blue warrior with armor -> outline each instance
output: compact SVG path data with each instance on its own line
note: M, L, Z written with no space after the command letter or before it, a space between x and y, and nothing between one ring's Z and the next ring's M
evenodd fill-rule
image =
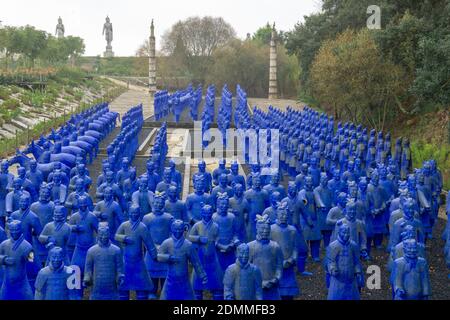
M27 275L27 264L33 260L33 249L31 244L24 238L22 224L19 220L12 220L8 225L10 236L8 240L3 241L0 245L0 265L2 265L3 271L3 282L0 291L0 300L33 300L33 293Z
M125 216L120 205L113 199L113 191L110 187L106 187L104 191L104 196L102 201L98 202L94 209L93 214L98 218L99 222L107 222L109 227L112 234L111 240L114 240L114 235L121 223L125 221Z
M210 204L210 196L207 194L205 194L205 179L202 177L195 177L193 183L194 181L194 192L188 195L186 201L186 207L188 216L188 220L191 225L193 225L197 222L201 220L201 209L204 204Z
M133 193L132 198L132 205L135 206L140 207L141 219L147 214L151 212L152 212L152 205L154 197L154 193L148 189L148 183L147 178L146 176L142 176L139 180L139 190Z
M353 241L351 239L351 233L350 228L347 224L343 223L339 225L337 239L338 240L332 241L327 249L326 260L326 269L330 276L328 292L328 300L359 300L360 298L359 288L363 286L363 280L362 267L360 261L360 254L358 245Z
M103 222L98 229L98 242L88 250L84 269L83 286L88 287L92 286L90 293L90 300L119 300L119 288L123 283L124 279L123 256L120 248L110 242L110 236L111 238L109 227Z
M244 196L244 192L245 190L243 185L239 183L233 184L233 197L229 199L229 203L231 211L235 216L237 229L237 233L238 239L242 242L246 242L247 239L246 222L248 218L249 210L249 206L247 201Z
M163 193L156 192L153 205L154 209L152 213L147 214L143 219L143 222L147 228L155 244L156 248L159 248L163 241L170 237L170 230L174 217L169 213L164 210L165 206L165 194ZM147 252L145 258L146 267L153 282L154 286L150 293L150 298L154 299L158 290L158 287L162 288L164 284L164 281L167 275L167 264L159 262L152 257L152 255Z
M219 225L212 220L213 212L213 208L206 204L202 209L202 220L195 224L190 231L188 239L197 246L200 261L208 277L208 282L205 284L202 283L202 279L198 277L196 272L192 272L192 281L195 294L197 300L203 300L203 291L208 290L212 293L214 300L223 300L223 271L218 259L217 250L217 244L219 237Z
M320 185L314 189L314 193L315 205L317 210L318 224L323 238L324 248L325 248L329 245L330 239L333 229L333 227L327 224L326 221L327 216L333 205L333 194L332 190L328 186L328 177L326 173L321 173L320 181Z
M271 229L271 239L279 244L283 254L283 271L279 286L280 295L283 300L290 300L299 295L300 291L296 280L294 267L295 269L298 252L298 241L296 241L297 231L295 227L288 224L288 209L286 203L280 203L277 208L277 217L276 224L272 224Z
M247 240L254 240L256 237L256 216L262 214L266 208L270 205L268 193L262 189L261 183L261 179L259 174L254 174L252 177L252 184L251 189L247 190L244 194L244 196L247 201L249 205L249 212L247 230Z
M212 218L214 222L218 225L218 237L216 245L218 249L218 257L223 273L227 267L235 261L235 249L240 242L237 236L237 227L235 215L229 211L229 199L227 193L219 193L217 200L217 209Z
M164 241L161 245L158 251L158 261L168 264L168 270L166 279L161 294L160 300L193 300L195 297L189 278L189 263L191 263L197 275L201 280L203 284L207 284L208 278L203 268L195 248L191 242L184 237L187 226L182 220L175 220L171 226L171 230L172 236Z
M249 256L250 250L248 245L244 243L238 246L237 251L237 257L236 262L228 267L224 276L224 296L225 300L263 300L262 287L262 276L261 272L257 266L249 262Z
M250 257L249 261L255 265L261 270L263 282L262 281L263 295L263 300L277 300L281 299L279 289L280 280L281 280L283 272L283 253L280 246L276 242L271 240L271 229L269 220L267 216L262 217L258 215L256 224L257 230L257 238L248 244L250 249Z
M156 259L157 253L151 234L145 225L140 219L140 208L132 206L129 213L129 220L120 225L114 237L117 242L121 245L123 254L124 264L124 279L123 283L119 288L119 295L121 300L129 300L130 291L135 291L138 300L148 300L149 292L153 289L153 285L144 262L144 247L147 253L152 259Z
M165 211L172 215L174 219L181 220L185 222L188 222L187 212L185 202L179 199L178 198L178 191L176 186L170 186L168 190L168 197L166 201L165 202Z
M49 252L49 261L48 266L40 270L37 276L35 284L35 291L34 300L72 300L73 296L73 290L69 286L70 278L73 272L71 268L67 266L66 262L67 260L67 254L61 247L53 247Z
M71 257L70 258L68 252L67 247L71 233L71 228L67 222L67 210L65 207L57 205L55 209L53 217L53 221L46 224L38 238L42 245L49 249L56 247L60 248L64 254L63 261L65 265L69 265ZM49 259L46 258L47 263L48 265Z

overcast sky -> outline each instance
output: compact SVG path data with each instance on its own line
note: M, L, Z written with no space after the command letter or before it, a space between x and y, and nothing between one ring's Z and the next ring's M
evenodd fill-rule
M155 18L155 30L158 50L160 46L161 35L175 23L190 16L221 16L235 28L238 37L245 38L247 33L252 33L269 21L276 21L277 29L286 31L292 29L297 22L303 20L303 16L320 10L321 0L68 0L1 0L0 19L3 25L19 26L30 24L37 28L54 34L58 16L62 17L66 30L66 35L79 36L85 40L86 48L86 55L95 56L103 53L107 44L102 35L102 29L106 14L110 17L114 30L113 50L117 56L127 56L134 55L136 50L149 35L150 19Z

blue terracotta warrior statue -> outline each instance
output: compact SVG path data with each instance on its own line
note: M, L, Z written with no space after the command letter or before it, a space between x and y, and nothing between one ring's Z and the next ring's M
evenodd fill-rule
M308 246L305 240L302 227L300 223L299 215L303 213L301 209L301 201L298 196L297 189L295 183L291 181L288 185L288 190L286 198L282 200L283 203L287 203L288 209L288 224L291 224L295 226L297 230L298 254L297 263L297 267L298 271L301 275L308 276L313 274L305 270L305 266L308 255Z
M216 245L218 249L218 257L223 273L227 267L235 261L235 249L239 244L240 242L237 236L237 228L235 215L229 211L229 199L227 193L219 193L217 200L217 209L212 218L214 222L218 225L218 237Z
M266 208L270 206L269 196L267 192L262 189L261 183L261 179L259 174L254 174L252 177L252 184L251 189L247 190L244 194L244 196L248 203L249 207L249 212L247 230L247 240L254 240L256 237L256 216L262 214Z
M153 192L157 189L156 188L157 184L161 181L161 177L159 175L156 171L155 165L153 161L152 160L148 160L146 164L147 172L142 176L146 176L147 178L148 185L148 189Z
M248 219L249 210L249 206L247 201L244 196L244 192L245 190L243 185L239 183L233 184L233 197L229 199L229 204L231 210L235 216L237 229L237 233L238 239L242 242L247 242L246 220Z
M39 194L39 201L33 203L30 207L30 211L36 214L39 219L41 226L44 226L52 221L53 221L53 217L54 213L55 205L50 199L50 191L47 185L44 183L41 187ZM37 243L35 247L36 251L35 254L39 255L39 261L42 262L46 261L47 257L47 250L41 245Z
M21 221L23 236L28 243L32 244L34 255L34 259L27 264L27 268L28 278L32 287L34 287L34 282L38 272L42 266L42 262L40 259L41 255L38 254L39 250L41 246L37 239L42 230L42 226L39 219L35 213L30 210L30 198L28 195L22 194L19 201L19 209L11 214L10 220L16 220Z
M121 300L129 300L130 291L136 291L137 300L147 300L149 292L154 288L144 262L144 247L151 259L156 259L157 251L152 239L151 234L145 225L140 219L140 208L132 206L129 213L129 220L120 225L114 238L121 245L123 254L124 264L124 280L119 292Z
M73 289L69 287L72 269L66 265L67 256L66 251L59 247L53 247L49 253L49 261L48 266L40 270L37 276L35 284L35 291L34 300L72 300L73 294Z
M84 189L87 193L92 183L92 179L89 177L84 164L79 164L77 167L77 174L72 177L70 181L69 188L69 190L73 191L76 189L75 184L78 179L81 179L83 182Z
M329 212L333 206L333 194L332 190L328 186L328 177L326 173L321 173L320 180L320 185L314 189L314 196L319 228L321 232L325 249L329 244L331 235L333 230L333 226L326 224L326 219Z
M168 167L167 166L164 170L163 175L163 180L157 184L156 191L161 192L167 193L168 189L171 185L173 185L177 186L177 189L180 190L175 182L172 181L172 172L170 168Z
M210 202L213 208L216 208L218 195L220 193L225 193L227 194L229 198L233 196L233 191L232 187L228 186L228 180L226 175L225 174L221 174L218 178L218 185L215 186L212 191L211 194Z
M416 184L417 191L417 195L419 207L419 214L426 236L426 238L432 238L432 211L433 207L432 203L433 203L432 191L429 185L425 185L425 177L423 172L419 171L416 176L417 186Z
M26 173L25 177L29 180L36 191L36 194L38 194L40 186L44 181L44 177L41 171L37 168L37 164L36 160L31 160L29 166L29 171ZM35 199L32 200L36 201Z
M176 169L176 164L174 160L170 158L169 162L169 166L171 174L171 182L177 186L178 194L181 194L182 190L182 185L183 181L182 180L182 176L180 172Z
M271 228L269 220L267 216L262 217L258 215L256 224L257 228L257 238L248 244L250 249L250 262L257 266L261 270L263 282L262 281L263 295L263 300L280 300L279 284L283 273L283 253L280 246L274 241L270 240L271 236Z
M261 272L257 266L249 262L249 256L250 250L248 245L244 243L238 246L237 251L237 257L236 262L228 267L225 273L223 282L224 286L224 296L225 300L263 300L262 285L262 276Z
M121 207L113 198L113 191L110 187L106 187L104 191L103 201L98 202L94 209L93 214L98 218L99 222L107 222L111 232L113 241L115 233L118 228L126 219Z
M209 195L205 194L205 179L202 177L194 177L194 192L188 195L186 201L186 206L188 217L189 223L192 225L201 220L201 209L204 204L210 204L210 199Z
M270 194L274 192L279 192L281 196L281 199L285 198L287 195L285 188L280 183L280 176L278 172L279 171L275 171L270 177L270 184L265 185L263 189L267 191Z
M277 210L279 203L280 202L284 199L279 192L276 191L272 193L271 192L269 197L270 201L270 206L264 210L263 215L268 215L271 224L275 224L276 223L277 215ZM290 219L291 221L292 223L292 219Z
M10 236L8 240L3 241L0 245L0 264L2 265L3 273L3 282L0 291L0 300L33 300L33 293L27 275L27 264L33 260L33 251L32 246L25 238L22 231L22 223L17 220L12 220L8 225Z
M294 217L294 223L299 223L302 227L304 239L309 242L312 257L314 262L320 262L320 243L322 238L319 226L316 208L315 204L315 200L313 188L313 181L311 176L307 176L305 179L305 189L303 189L299 192L298 196L301 201L300 210L300 214Z
M386 199L386 195L384 190L379 184L379 175L376 169L371 174L370 182L368 186L367 192L369 207L369 213L367 216L367 223L371 225L373 229L373 238L369 237L368 240L368 246L370 247L373 239L373 245L379 249L382 247L383 238L387 231L385 212L387 210Z
M119 187L123 190L124 183L131 175L129 158L125 157L123 158L122 159L121 168L117 173L116 177L116 181Z
M212 190L212 177L211 173L206 170L206 164L204 160L203 159L198 162L198 167L199 171L195 173L193 177L193 181L195 182L197 178L202 177L203 177L205 186L205 190L204 191L209 194Z
M195 294L197 300L203 300L203 291L209 290L212 293L214 300L223 300L223 271L218 259L216 246L219 238L219 226L212 220L213 208L209 205L205 205L202 209L202 220L196 223L189 232L189 240L197 246L200 261L208 277L208 282L205 284L202 283L202 279L198 277L196 272L192 272L192 281Z
M335 229L332 236L331 241L336 240L339 232L339 229L342 224L346 224L349 228L350 232L350 239L357 245L361 255L361 258L368 260L367 245L367 237L364 222L358 219L357 218L357 206L354 199L349 199L346 205L345 210L345 217L337 221Z
M26 177L26 169L23 167L19 167L17 170L18 178L20 178L22 182L22 188L30 194L31 203L32 202L37 201L39 192L39 186L33 185L31 181L27 178Z
M219 186L219 177L223 174L225 174L227 176L230 172L231 171L226 168L226 160L224 159L220 159L219 162L219 167L214 170L213 171L212 177L213 179L213 185L217 186L218 184Z
M19 178L15 178L13 182L13 190L12 190L6 195L5 202L6 217L8 217L14 212L19 209L19 202L20 198L23 194L29 196L27 197L31 197L29 192L25 190L22 188L23 180Z
M165 203L165 211L170 214L177 220L181 220L185 222L189 222L188 221L186 206L183 200L178 199L178 190L176 186L170 186L167 193L168 197Z
M75 183L75 191L69 194L69 195L65 203L66 208L68 208L72 214L79 209L80 205L79 201L83 196L86 200L87 206L89 210L93 210L94 208L93 202L91 196L85 191L83 181L82 179L77 179Z
M327 249L326 260L326 269L330 276L330 279L328 291L328 300L359 300L360 298L359 288L363 286L363 279L362 268L360 262L360 253L357 244L351 240L350 228L346 223L341 223L338 230L337 240L331 242Z
M67 197L68 195L68 191L67 186L62 183L62 175L60 171L54 173L53 178L53 182L49 183L48 187L50 190L50 200L61 205L64 205Z
M96 197L99 201L104 199L104 195L106 187L107 188L111 188L113 193L113 198L121 205L122 209L126 209L126 207L124 203L124 198L122 189L119 186L115 181L115 173L109 170L106 174L106 180L101 186L97 188L96 193Z
M71 216L69 223L71 226L71 231L75 239L75 247L70 265L77 265L80 269L83 275L86 259L86 255L90 247L95 244L95 234L98 229L98 219L90 210L88 206L88 198L81 196L78 200L78 211ZM78 293L78 298L82 299L82 289Z
M146 176L142 176L139 181L139 190L133 193L132 198L132 205L140 207L141 217L141 218L152 211L152 205L154 197L154 193L148 189L148 183L147 178Z
M299 295L300 291L296 280L294 267L295 269L298 252L298 241L296 241L297 231L295 227L288 224L288 209L286 203L280 203L277 209L277 217L276 224L272 224L271 229L271 239L280 245L283 255L283 271L281 279L280 278L279 289L280 295L283 300L290 300Z
M394 223L392 232L391 232L389 244L391 248L395 247L401 240L401 235L405 228L405 227L409 225L413 227L415 234L415 239L421 243L425 243L425 239L426 239L423 227L421 221L415 218L414 205L414 201L410 198L406 198L402 208L403 210L403 217L399 219Z
M67 222L67 210L65 207L57 205L55 209L53 217L53 221L46 224L38 238L41 244L45 246L48 250L56 247L60 248L64 254L63 261L65 265L70 265L70 258L68 254L67 247L68 243L71 233L71 226ZM49 260L47 258L42 261L47 261L47 265Z
M98 230L98 242L89 249L87 253L86 262L84 269L83 286L88 287L92 286L90 296L90 300L119 300L119 289L122 285L125 277L124 275L123 258L120 248L110 242L110 237L111 237L109 228L106 224L102 223Z
M105 182L106 182L106 173L109 171L111 171L111 167L108 161L107 160L103 160L102 163L102 171L100 175L98 175L96 185L97 189L98 188Z
M13 186L14 176L13 174L9 173L9 164L8 160L2 160L0 167L0 226L5 227L5 220L7 215L6 210L6 197L10 190Z
M159 248L163 241L170 237L170 229L174 219L172 215L164 210L165 206L165 197L164 193L156 192L153 207L153 212L148 214L143 218L143 222L147 228L157 248ZM148 251L145 256L145 261L148 272L153 282L154 286L150 293L150 298L155 299L156 295L159 285L162 290L167 273L167 264L156 261Z
M230 168L230 172L228 175L228 185L232 187L234 187L234 185L239 183L240 184L244 187L245 190L246 186L245 176L239 174L239 165L237 161L233 161L235 162L232 162Z
M195 296L189 278L189 262L191 263L197 275L201 280L203 284L207 284L208 278L202 266L196 250L190 241L184 238L184 234L186 230L187 226L182 220L175 220L171 226L172 236L164 241L161 245L158 251L158 261L168 264L168 270L166 279L161 294L160 300L194 300Z
M431 294L431 290L429 276L429 268L427 262L424 258L418 256L418 248L417 241L413 239L404 241L403 246L404 256L395 260L394 263L394 270L395 274L394 285L395 300L427 300Z

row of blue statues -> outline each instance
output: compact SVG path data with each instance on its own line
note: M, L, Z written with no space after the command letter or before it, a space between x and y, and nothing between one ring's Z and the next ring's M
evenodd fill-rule
M166 118L171 114L173 114L175 122L179 123L184 110L189 107L189 114L192 120L197 121L200 104L202 100L202 88L200 85L196 90L190 84L186 89L177 91L170 95L167 90L159 91L155 94L154 101L154 117L156 121Z
M401 149L400 165L387 156L388 149L383 147L380 156L362 158L348 147L354 136L364 142L364 129L349 124L339 125L335 133L333 119L308 108L302 111L270 109L267 113L255 108L251 116L246 108L246 93L238 87L237 104L234 111L234 126L241 128L288 128L287 143L280 143L280 167L275 174L267 174L258 163L253 164L247 176L242 175L237 162L233 161L228 168L224 159L219 160L219 166L211 173L207 170L205 161L200 160L192 179L194 190L186 199L180 199L182 176L173 161L167 160L167 125L163 123L156 136L144 174L138 177L131 165L137 146L137 134L142 126L142 110L138 105L123 117L121 135L116 138L98 177L95 200L88 193L92 183L85 159L64 177L59 169L52 171L52 180L34 186L39 198L34 201L24 185L34 184L27 177L31 171L20 167L16 179L8 171L9 161L2 161L0 179L8 181L1 190L5 195L5 211L6 231L1 228L0 261L3 273L0 299L81 299L86 291L92 299L129 299L131 290L140 299L176 299L202 299L205 291L210 291L214 299L291 299L301 294L296 275L311 276L306 270L309 255L315 263L321 261L320 248L326 249L324 264L329 299L358 299L364 283L362 261L371 259L374 246L381 248L385 237L390 257L388 266L394 299L427 299L431 294L425 245L437 220L442 178L434 160L425 162L422 168L412 171L407 165L403 177L400 169L410 156L409 149ZM214 86L207 89L202 117L211 125L214 120ZM328 157L321 146L321 135L332 135L332 147L339 146L339 156ZM229 94L226 87L223 92L223 107L219 108L218 121L227 120ZM82 281L79 286L67 284L78 267ZM299 153L301 142L309 140L320 147L310 154L310 143ZM289 177L288 188L283 187L282 178L285 171ZM290 127L299 127L299 133L290 135ZM64 185L67 191L64 198L59 191ZM449 240L444 251L448 260ZM355 165L359 160L363 163L361 168Z

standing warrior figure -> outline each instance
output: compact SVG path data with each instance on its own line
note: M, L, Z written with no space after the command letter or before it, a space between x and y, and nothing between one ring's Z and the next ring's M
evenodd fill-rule
M413 239L410 239L403 242L404 256L395 260L394 265L395 278L394 285L395 300L427 300L431 294L431 290L429 276L429 268L427 262L424 258L418 256L418 246L417 241Z
M62 248L54 247L49 253L49 262L48 266L40 270L36 279L35 288L35 300L72 300L72 290L68 287L69 278L72 274L72 271L70 267L66 266L66 252Z
M87 253L83 283L86 288L92 285L90 297L90 300L118 300L119 296L119 288L123 283L124 278L123 269L123 257L120 248L110 242L110 232L109 228L106 224L102 224L98 230L98 243L90 248Z
M102 201L98 202L94 209L93 214L98 218L99 222L107 222L109 227L112 234L111 240L114 240L114 235L121 223L125 221L125 216L120 205L113 199L113 191L111 187L106 187L104 191L104 196Z
M198 246L199 258L204 268L208 278L208 282L206 285L202 283L200 279L195 272L192 275L192 282L196 297L199 300L203 300L203 291L208 290L212 293L215 300L223 300L223 272L218 259L216 245L219 235L219 226L212 220L213 208L209 205L205 205L202 209L202 220L194 225L190 231L189 236L189 240Z
M2 160L1 164L0 173L0 226L5 227L5 219L7 215L6 212L6 197L12 187L14 179L14 175L9 172L9 164L8 160Z
M136 291L137 300L147 300L149 293L153 288L153 285L148 274L144 261L144 254L143 249L145 248L148 254L152 259L156 259L157 251L152 239L151 235L144 223L140 221L140 211L139 207L131 206L129 214L130 219L120 225L115 236L115 240L121 244L124 257L124 279L123 283L120 287L119 295L121 300L129 300L129 295L130 291Z
M57 36L57 38L62 38L64 37L65 29L61 16L60 18L59 16L58 20L58 24L57 24L55 33Z
M159 249L158 257L158 261L168 263L168 270L167 277L162 290L160 300L193 300L195 297L189 278L189 271L188 264L191 263L198 277L202 279L202 283L206 284L208 280L207 276L202 266L196 250L190 241L185 239L184 234L188 226L181 220L175 220L171 226L172 236L163 242Z
M4 271L3 282L0 292L0 300L33 300L33 293L27 275L27 264L33 260L33 251L32 246L25 238L22 232L22 223L17 220L13 220L8 225L10 233L10 239L3 241L0 245L0 263Z
M172 223L174 219L172 215L164 210L165 208L165 197L164 193L156 192L153 207L153 212L144 216L143 220L142 220L152 238L157 249L158 249L162 242L170 237L170 231ZM156 261L148 250L145 255L145 264L154 286L150 293L150 298L155 300L158 289L158 286L163 287L165 279L167 275L167 264ZM173 188L177 189L174 185Z
M174 219L181 220L185 222L189 222L188 221L186 206L184 202L184 201L178 199L178 191L176 186L170 186L168 190L168 198L165 203L165 211L172 215Z
M294 267L295 269L298 252L298 241L296 241L296 235L297 231L295 227L288 224L288 214L287 203L280 203L277 208L277 222L271 226L271 239L279 244L283 253L283 274L280 283L280 295L283 300L291 300L300 294L300 291L296 280Z
M238 246L237 251L237 257L236 262L227 268L224 277L224 296L225 300L262 300L262 277L261 272L258 267L253 264L249 263L249 246L245 243Z
M201 220L201 209L204 204L210 204L210 196L207 194L205 194L205 179L202 177L194 177L194 193L188 194L186 201L186 208L188 216L188 220L191 225L193 225L197 222Z
M330 275L330 282L328 292L328 300L359 300L360 298L359 287L363 286L362 268L360 262L360 252L356 243L350 239L350 227L344 223L339 225L337 240L331 242L327 249L326 260L326 268Z
M263 282L262 281L263 295L263 300L280 300L279 284L282 277L283 269L283 252L279 245L274 241L270 240L270 235L271 229L269 219L267 216L262 217L258 215L257 218L257 239L249 243L250 253L250 262L256 265L261 270Z

